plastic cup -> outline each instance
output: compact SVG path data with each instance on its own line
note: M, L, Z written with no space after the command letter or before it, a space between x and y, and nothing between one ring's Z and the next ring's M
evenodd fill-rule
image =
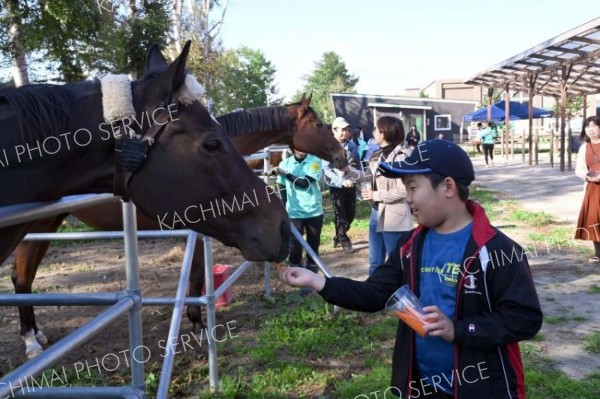
M424 326L429 323L424 320L425 313L423 310L423 306L415 295L413 294L408 285L404 285L394 292L386 303L385 308L388 310L393 311L398 318L399 318L418 334L424 337L427 333Z
M365 190L371 190L372 186L370 181L362 180L364 181L360 181L359 186L359 190L360 199L364 200L364 198L362 198L362 191Z

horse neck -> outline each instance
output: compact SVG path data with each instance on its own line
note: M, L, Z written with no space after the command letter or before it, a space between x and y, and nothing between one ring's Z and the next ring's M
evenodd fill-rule
M0 123L3 127L4 134L0 136L0 174L0 206L24 202L54 199L69 195L93 193L112 192L114 161L114 139L102 130L102 110L101 95L98 83L86 82L57 87L56 90L63 90L69 100L68 111L69 123L60 129L65 131L43 134L43 132L20 132L15 106L5 104L0 107ZM21 117L28 116L21 110Z
M232 140L237 149L244 155L248 155L256 152L261 149L274 144L284 144L288 145L292 143L293 137L293 133L290 128L283 128L274 130L254 132L249 134L240 135L232 137Z
M234 144L242 154L247 155L257 151L272 144L291 144L296 127L296 122L295 117L289 107L279 106L253 108L246 110L219 116L217 120L232 140Z

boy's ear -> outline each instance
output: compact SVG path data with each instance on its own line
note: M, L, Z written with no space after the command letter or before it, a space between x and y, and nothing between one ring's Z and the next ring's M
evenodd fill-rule
M444 191L446 195L447 199L455 196L459 196L458 190L455 180L450 177L445 177L443 183L444 187Z

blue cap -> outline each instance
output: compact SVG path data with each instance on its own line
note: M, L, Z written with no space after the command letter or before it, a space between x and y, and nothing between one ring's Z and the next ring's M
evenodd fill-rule
M435 173L446 177L450 177L457 182L467 186L475 179L475 175L473 165L467 153L460 147L454 143L443 139L435 139L419 143L414 149L410 156L399 162L381 162L378 168L382 175L389 178L398 178L408 174L420 174Z

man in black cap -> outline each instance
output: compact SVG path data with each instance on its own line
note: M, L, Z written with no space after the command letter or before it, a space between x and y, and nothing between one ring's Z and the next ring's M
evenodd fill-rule
M387 299L401 286L408 285L424 305L425 336L418 335L404 322L400 321L393 355L392 380L393 393L402 397L437 399L525 398L524 377L518 341L530 339L539 331L542 323L542 313L524 250L491 225L481 205L468 199L470 183L475 179L473 166L467 154L457 145L445 140L431 140L418 144L412 154L399 163L381 163L379 169L386 177L402 179L407 191L407 202L420 226L400 238L395 249L384 264L364 282L341 278L329 278L298 268L289 268L280 270L280 277L287 285L312 287L328 302L353 310L372 312L384 309Z

